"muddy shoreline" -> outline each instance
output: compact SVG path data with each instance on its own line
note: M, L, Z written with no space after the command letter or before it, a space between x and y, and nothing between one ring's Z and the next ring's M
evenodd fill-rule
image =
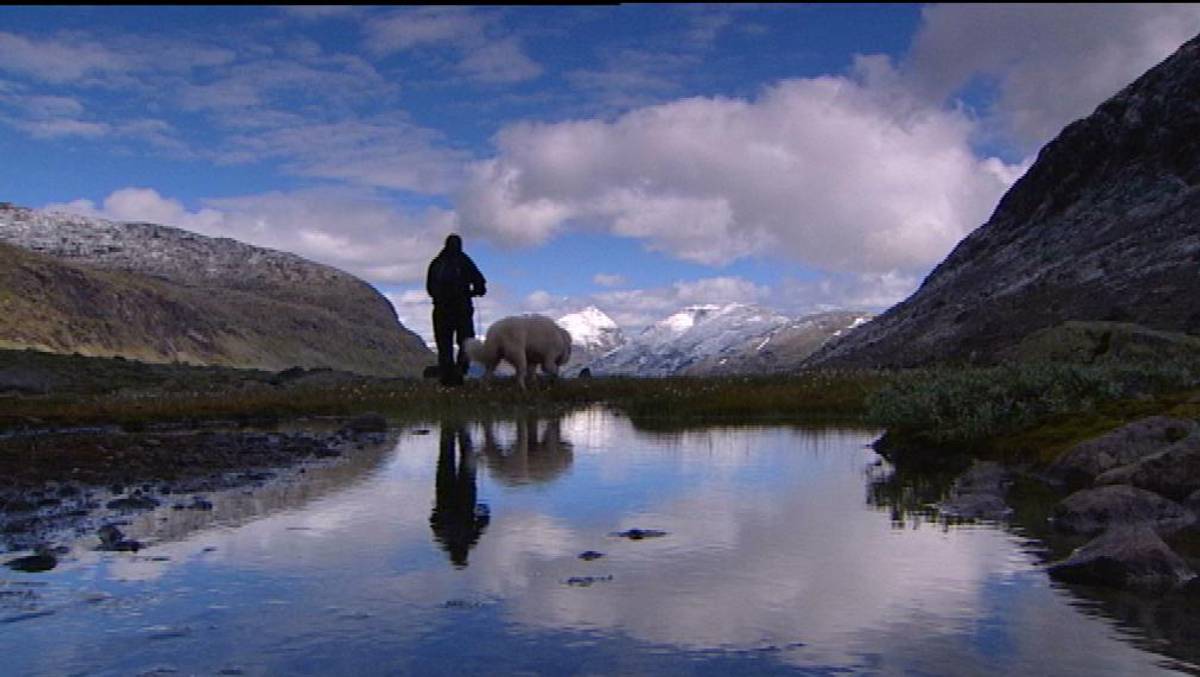
M51 554L63 542L109 525L119 525L138 514L168 506L175 510L204 511L213 509L208 495L224 490L260 486L288 475L303 474L312 464L333 465L351 453L387 441L388 421L374 414L351 418L302 420L272 429L250 429L213 423L201 429L174 427L141 432L126 432L102 427L68 430L45 430L0 438L0 552L30 551Z

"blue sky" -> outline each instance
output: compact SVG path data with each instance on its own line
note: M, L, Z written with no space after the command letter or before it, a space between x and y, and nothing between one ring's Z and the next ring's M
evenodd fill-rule
M1200 31L1200 5L632 5L583 7L1 7L0 17L0 200L121 220L149 220L289 251L363 276L391 298L403 322L429 338L429 305L422 288L424 268L448 232L459 232L491 284L479 312L485 323L512 312L565 313L595 304L632 331L691 303L750 301L793 315L833 308L880 310L905 297L963 236L980 225L1043 144Z

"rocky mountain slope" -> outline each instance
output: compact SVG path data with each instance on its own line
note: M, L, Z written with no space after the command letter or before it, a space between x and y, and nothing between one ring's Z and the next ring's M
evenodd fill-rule
M830 338L870 318L860 313L826 313L795 319L752 305L735 303L726 305L698 305L688 307L648 327L621 346L594 360L588 365L596 375L629 375L646 376L756 374L792 369Z
M41 212L0 202L0 347L132 358L150 362L181 362L278 370L294 366L321 367L377 375L415 375L434 358L419 338L399 323L389 302L369 285L346 273L288 254L154 224L114 222L65 214Z
M1073 123L1041 151L1035 163L1002 199L990 220L962 241L910 298L813 356L809 365L909 366L941 361L993 362L1029 334L1070 321L1131 323L1162 331L1200 334L1200 137L1200 40L1199 36L1103 104L1091 116Z

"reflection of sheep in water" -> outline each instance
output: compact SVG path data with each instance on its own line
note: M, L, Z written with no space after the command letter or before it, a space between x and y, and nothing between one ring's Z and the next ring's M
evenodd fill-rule
M540 315L523 315L504 318L491 325L486 334L486 340L468 339L464 346L471 360L482 364L485 368L485 378L490 378L500 361L506 361L515 368L517 380L523 390L526 386L526 380L531 381L539 364L546 375L557 376L559 370L570 358L572 340L570 334L551 319Z
M483 457L493 477L503 484L514 485L551 481L569 469L573 461L573 444L562 437L561 418L552 418L541 421L535 414L515 419L515 436L509 443L500 440L491 421L484 424Z

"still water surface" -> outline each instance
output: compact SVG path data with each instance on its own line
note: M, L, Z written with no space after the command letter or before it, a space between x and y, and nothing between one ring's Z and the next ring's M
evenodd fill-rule
M0 611L0 673L7 674L679 674L1148 674L1168 671L1165 658L1142 649L1142 640L1049 582L1025 540L997 526L949 527L917 519L898 524L887 507L871 505L869 484L889 471L869 447L874 433L769 427L713 428L674 434L639 433L628 420L601 410L587 410L555 420L528 418L400 431L345 462L263 488L213 495L214 512L163 510L141 517L127 529L154 544L137 554L94 552L95 537L84 538L60 567L42 574L0 573L6 591L31 591L26 612ZM615 535L631 529L658 530L666 535L635 540ZM605 556L581 560L588 550Z

